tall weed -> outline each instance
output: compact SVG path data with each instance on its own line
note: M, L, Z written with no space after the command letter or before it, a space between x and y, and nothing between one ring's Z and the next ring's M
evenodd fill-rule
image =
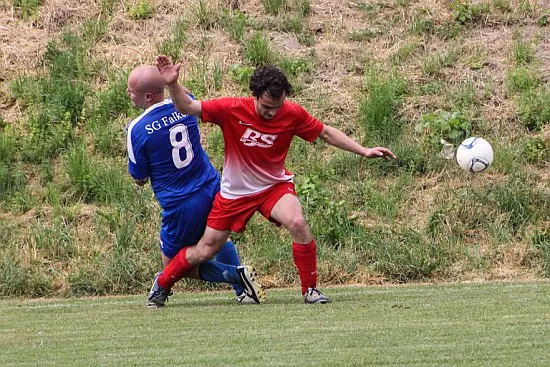
M518 117L522 124L530 131L542 131L550 122L550 86L546 86L535 89L531 89L521 95L518 104Z
M176 62L180 60L183 47L187 41L187 37L186 33L188 29L188 21L184 19L180 19L175 22L172 28L171 34L157 46L157 51L159 54L168 56Z
M368 140L367 144L384 145L391 144L399 138L402 128L402 122L398 115L398 109L401 97L406 90L406 84L400 77L391 75L386 77L374 70L366 75L365 86L365 96L360 103L360 113L358 119L359 122L368 133Z
M275 58L274 52L272 51L270 43L268 39L263 35L259 33L254 33L250 38L245 41L244 46L244 57L251 65L255 66L259 66L273 62Z

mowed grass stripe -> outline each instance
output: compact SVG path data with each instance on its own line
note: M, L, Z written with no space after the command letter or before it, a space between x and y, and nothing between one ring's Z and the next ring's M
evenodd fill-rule
M297 289L269 290L267 303L261 306L236 304L231 292L176 294L164 310L145 309L143 296L69 300L0 301L0 365L79 365L86 366L109 365L115 366L152 364L210 366L365 366L372 365L533 366L550 366L550 282L530 282L524 283L492 282L487 283L444 285L415 285L380 287L342 287L325 289L335 302L328 305L304 305Z

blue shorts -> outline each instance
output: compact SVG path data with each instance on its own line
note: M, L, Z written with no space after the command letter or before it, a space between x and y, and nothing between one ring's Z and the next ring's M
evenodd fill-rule
M183 247L193 245L197 243L201 237L206 226L206 221L216 194L220 188L220 180L216 179L207 184L198 191L187 197L183 200L175 207L168 210L164 210L162 214L162 221L160 233L160 245L162 253L169 258L173 258Z

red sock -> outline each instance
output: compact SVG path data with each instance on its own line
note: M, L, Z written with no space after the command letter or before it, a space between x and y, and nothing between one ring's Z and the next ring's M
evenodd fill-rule
M306 292L309 287L316 287L317 275L316 246L314 239L308 244L300 244L293 242L292 246L294 262L295 262L299 274L301 285L302 295Z
M175 283L184 277L185 274L193 270L194 266L190 265L186 258L187 246L182 249L178 253L164 269L161 275L158 280L158 284L165 290L170 290Z

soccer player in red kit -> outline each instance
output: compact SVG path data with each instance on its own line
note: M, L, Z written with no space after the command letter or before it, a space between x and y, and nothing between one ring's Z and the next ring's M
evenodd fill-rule
M270 221L287 229L291 233L293 257L298 270L304 302L309 304L330 302L329 298L317 289L317 265L315 241L305 220L302 207L294 189L293 174L283 166L294 135L310 142L320 138L332 145L368 158L396 158L389 149L383 147L365 148L339 130L324 124L309 114L304 108L286 99L292 89L285 74L274 66L268 65L258 68L251 78L250 87L253 97L228 97L204 101L192 100L185 92L184 87L178 84L180 64L175 65L166 56L158 56L157 66L166 83L173 102L180 113L202 117L202 121L216 124L222 129L225 146L225 154L220 192L216 196L204 233L197 245L184 248L173 260L158 280L159 290L149 299L162 303L175 283L195 267L213 257L226 241L231 231L242 232L253 214L257 211Z

